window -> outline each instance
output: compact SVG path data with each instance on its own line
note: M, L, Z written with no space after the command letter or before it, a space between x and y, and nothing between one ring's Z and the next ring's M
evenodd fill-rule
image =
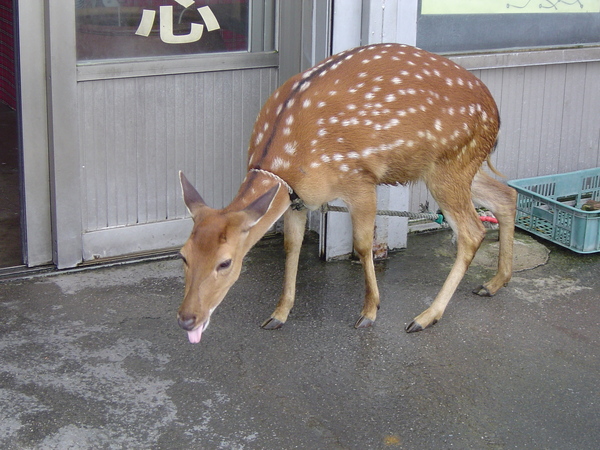
M420 0L420 8L417 27L417 45L428 50L438 52L463 52L519 48L569 47L594 44L600 44L600 0Z
M118 59L124 59L223 52L274 51L274 40L264 38L274 34L275 20L273 1L233 0L76 0L77 58L79 62ZM253 36L259 36L261 41L257 44L250 33L251 21L262 25L265 30L261 33L252 32Z

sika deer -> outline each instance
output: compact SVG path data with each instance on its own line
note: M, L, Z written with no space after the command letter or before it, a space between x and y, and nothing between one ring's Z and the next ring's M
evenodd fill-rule
M424 180L457 236L457 257L448 277L432 305L405 327L408 332L419 331L438 322L486 233L473 206L474 201L490 209L500 223L500 255L497 275L473 291L480 295L494 295L511 277L516 192L482 172L482 165L494 149L499 127L498 109L487 88L472 74L445 58L408 46L396 44L379 44L345 51L290 79L272 94L260 112L250 140L248 172L233 202L222 210L210 209L182 173L181 178L184 200L194 219L194 227L190 237L181 250L185 268L185 297L178 313L179 325L188 331L190 342L199 342L212 314L240 273L243 257L279 217L284 213L285 249L287 254L283 293L273 314L261 326L267 329L279 328L286 320L294 301L299 253L305 229L306 210L292 207L292 199L298 197L308 209L313 210L338 197L348 205L353 225L354 248L364 267L366 291L362 312L355 327L369 327L375 320L380 299L371 256L376 208L376 184L403 184Z

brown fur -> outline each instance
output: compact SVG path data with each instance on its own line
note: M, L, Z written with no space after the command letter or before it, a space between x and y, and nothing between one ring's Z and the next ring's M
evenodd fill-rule
M408 325L407 331L418 331L438 321L483 239L484 229L474 209L473 200L489 208L497 216L500 226L500 261L497 276L476 290L479 295L492 295L510 280L512 269L512 241L514 229L515 191L480 171L484 160L495 174L489 158L495 146L500 122L496 105L486 86L469 72L443 57L400 44L381 44L349 50L333 56L311 69L288 80L268 100L259 114L250 140L248 174L233 202L221 211L209 209L194 189L183 179L184 198L195 219L194 232L181 251L187 261L185 299L179 311L180 324L189 331L203 324L239 275L243 256L279 216L285 213L285 246L287 254L284 292L272 316L262 326L275 329L285 322L293 304L299 253L307 212L288 209L290 200L287 190L290 186L311 210L338 197L347 203L352 218L355 250L364 266L365 282L365 302L356 327L370 326L374 321L379 304L379 295L372 260L372 244L376 205L375 187L379 184L406 184L423 178L457 236L457 259L446 281L432 305ZM218 269L224 258L233 260L228 270ZM267 204L266 211L256 220L244 219L243 215L257 217ZM226 243L218 242L218 235L227 235ZM249 228L240 232L240 220ZM279 190L268 190L279 185Z

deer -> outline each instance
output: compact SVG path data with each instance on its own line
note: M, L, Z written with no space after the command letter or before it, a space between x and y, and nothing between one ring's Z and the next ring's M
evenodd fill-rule
M184 299L177 312L178 325L186 331L190 342L198 343L207 327L212 314L240 275L243 258L280 217L284 217L284 247L286 255L283 290L273 314L260 325L265 329L277 329L284 325L294 304L300 250L305 232L307 213L335 199L341 199L348 206L353 230L353 248L363 267L365 288L364 303L355 328L367 328L374 324L380 303L372 251L376 210L376 185L406 185L423 179L456 236L456 259L438 294L428 308L404 327L408 333L424 330L439 321L485 236L485 230L476 212L475 204L485 207L495 215L499 224L499 252L497 272L491 279L473 290L478 296L492 296L511 279L512 271L516 191L483 170L484 162L493 173L497 173L489 158L496 147L500 123L498 108L488 88L470 72L444 57L407 45L389 43L364 46L344 51L291 78L273 92L258 114L249 142L247 173L235 197L229 205L219 210L209 207L181 171L180 178L184 201L193 219L191 235L180 250L185 276Z

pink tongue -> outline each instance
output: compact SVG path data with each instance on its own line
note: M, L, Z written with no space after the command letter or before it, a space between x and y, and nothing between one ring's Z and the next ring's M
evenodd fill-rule
M190 343L195 344L199 343L200 342L204 326L200 326L200 327L188 332L188 336Z

